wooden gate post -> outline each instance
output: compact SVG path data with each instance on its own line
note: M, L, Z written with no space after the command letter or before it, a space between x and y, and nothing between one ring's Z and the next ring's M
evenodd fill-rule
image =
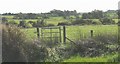
M90 30L91 33L91 37L93 37L93 30Z
M37 26L36 30L37 28L37 36L39 40L40 37L39 28Z
M66 43L66 28L67 27L63 26L63 41L65 45Z

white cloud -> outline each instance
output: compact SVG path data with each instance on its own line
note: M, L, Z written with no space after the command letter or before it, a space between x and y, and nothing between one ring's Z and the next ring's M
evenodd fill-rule
M12 13L18 12L16 13L21 12L25 12L26 14L26 12L30 13L28 12L38 13L43 12L47 12L53 9L68 10L76 10L80 12L86 12L91 11L95 9L104 10L114 9L118 9L118 1L120 0L0 0L1 4L0 2L0 13L9 12L14 12Z

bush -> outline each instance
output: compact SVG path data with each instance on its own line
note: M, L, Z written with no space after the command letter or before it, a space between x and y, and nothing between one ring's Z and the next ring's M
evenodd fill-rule
M2 47L2 51L3 59L2 57L3 62L28 62L26 61L31 62L32 62L39 61L37 62L41 61L45 61L45 60L48 55L47 48L43 46L38 45L37 43L41 43L37 41L28 41L28 39L26 37L25 33L21 31L18 27L7 25L9 26L3 26L2 31L3 29L2 38L2 44L3 42Z
M82 25L86 25L84 24L88 25L92 24L92 20L88 19L79 19L72 22L73 25L78 25L78 24Z
M94 20L92 22L93 25L101 25L102 23L100 21Z
M103 19L99 19L103 25L106 25L109 24L107 25L111 24L115 24L115 21L109 18L101 18Z
M25 28L26 21L22 20L22 22L21 20L18 26L20 27L24 27Z
M86 39L84 40L84 39L77 42L74 44L73 43L74 47L71 48L73 48L72 51L73 54L77 54L76 53L80 54L80 56L87 57L94 57L99 56L105 52L107 51L103 50L108 48L104 46L106 45L96 42L98 41L96 41L92 39ZM73 53L73 52L74 52L75 53Z
M10 24L18 25L18 23L13 20L8 22Z
M52 26L56 26L53 24L47 24L48 27Z
M117 50L118 46L116 46L117 42L116 44L113 38L113 42L111 39L111 42L108 42L110 38L102 37L102 38L103 39L106 41L101 40L101 38L101 37L94 37L96 38L91 39L93 38L83 39L79 40L74 43L72 43L70 48L69 49L68 54L72 55L70 54L74 55L78 54L83 57L94 57L103 55L115 52L119 51ZM100 40L98 40L99 38ZM111 43L112 41L112 45Z
M83 19L79 19L72 22L73 25L82 24L84 23Z
M57 24L59 25L58 26L70 25L70 23L68 22L61 22Z
M27 28L31 28L32 26L30 23L26 23L25 26Z
M21 32L18 28L14 26L14 28L10 26L3 26L2 31L3 31L2 34L2 53L3 59L2 57L3 62L26 62L27 60L26 55L25 57L24 53L22 49L24 48L21 47L22 45L25 41L25 34L24 36L23 32Z
M23 46L25 54L29 62L44 62L48 56L48 51L46 47L42 45L36 44L41 42L37 41L33 41L35 42L29 42L24 44Z

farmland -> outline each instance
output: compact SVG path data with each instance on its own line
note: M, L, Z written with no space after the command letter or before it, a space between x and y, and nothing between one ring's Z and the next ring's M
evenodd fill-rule
M102 38L107 40L107 39L112 41L112 39L115 41L111 42L114 44L108 44L107 46L111 47L112 46L113 48L118 46L115 44L117 44L118 30L118 26L116 25L94 25L96 26L92 25L86 25L84 26L66 26L66 37L70 39L75 42L79 40L86 39L92 38L91 37L90 29L91 30L95 31L94 32L93 36L93 40L95 38ZM105 55L98 57L92 57L94 58L88 57L80 57L79 55L77 56L71 56L71 59L70 57L67 61L67 59L63 62L111 62L112 60L112 58L116 58L118 54L115 52L111 52L113 53ZM36 28L30 28L28 29L23 29L27 35L27 37L33 39L33 38L37 38L37 33L34 32L36 32ZM72 43L68 40L67 39L67 44L71 46L73 44L69 44ZM61 29L63 28L61 25Z
M13 26L13 28L17 28L9 32L13 32L13 34L11 33L9 33L13 35L15 30L16 31L19 33L15 32L15 34L18 34L19 36L16 37L14 36L12 41L11 42L15 41L16 42L17 37L21 39L23 41L17 42L18 43L22 42L21 47L22 48L23 48L25 52L23 52L27 55L28 61L35 61L39 62L43 61L48 62L116 62L116 58L117 59L119 54L117 53L118 49L118 29L119 31L118 27L117 22L118 24L118 19L114 18L98 18L96 16L92 15L90 15L90 19L88 19L89 18L89 14L87 19L86 18L88 16L82 16L82 15L78 13L80 15L76 16L74 15L68 16L59 16L59 13L56 17L56 14L51 14L51 16L48 15L50 17L43 16L42 18L42 13L40 17L38 13L35 17L33 13L31 17L30 16L29 18L30 14L22 14L26 16L19 17L17 17L21 15L16 16L18 15L3 15L4 19L3 19L5 23L9 25L9 24ZM54 27L60 27L58 31L59 31L58 35L57 34L57 30L51 29ZM59 34L62 40L60 43L57 38L58 37L59 37ZM41 32L46 29L42 29L45 28L47 28L45 32ZM4 33L7 33L11 28L7 27L10 29ZM50 36L45 38L45 35ZM5 34L3 35L7 36ZM20 35L21 33L23 35ZM100 12L102 11L97 11ZM99 15L97 16L99 17ZM36 17L37 15L37 19ZM19 39L17 40L19 41ZM64 27L66 28L63 28ZM37 29L38 28L40 29ZM44 40L46 41L43 41Z
M66 29L67 35L67 37L71 38L72 40L77 39L81 37L90 37L90 30L93 30L94 32L94 36L97 35L102 34L100 35L104 34L102 35L107 34L116 34L117 35L118 33L118 26L116 25L94 25L96 26L92 25L94 26L90 25L87 25L83 26L66 26L67 31ZM36 32L36 28L29 28L27 29L22 29L24 30L27 35L28 33L28 37L30 38L34 38L37 37ZM61 25L61 30L63 28ZM117 37L117 36L116 36L116 37Z

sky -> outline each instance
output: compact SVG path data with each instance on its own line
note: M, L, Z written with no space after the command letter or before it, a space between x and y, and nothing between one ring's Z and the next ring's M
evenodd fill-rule
M7 13L5 12L9 13L7 12L16 13L20 13L18 12L27 13L39 13L44 12L42 13L46 12L50 12L49 11L54 9L61 10L72 10L70 11L75 10L77 10L77 12L89 12L95 10L95 9L100 10L106 11L107 10L117 10L118 8L118 4L119 0L0 0L0 13Z

